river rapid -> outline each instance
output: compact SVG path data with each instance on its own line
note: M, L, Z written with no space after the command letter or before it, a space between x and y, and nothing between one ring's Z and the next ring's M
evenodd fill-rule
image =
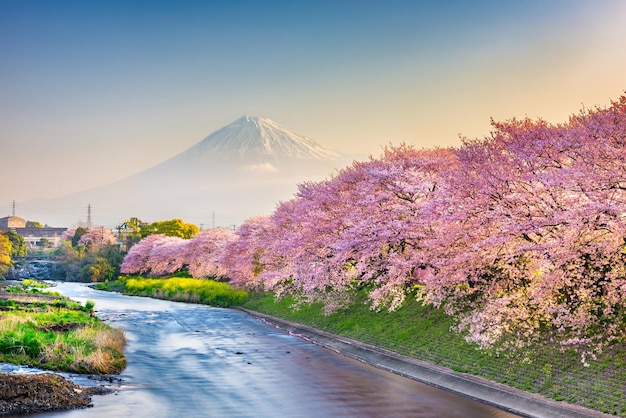
M128 342L126 350L128 365L114 385L119 389L113 394L93 397L94 407L89 409L30 415L34 417L88 418L147 417L380 417L502 418L516 416L507 412L373 367L340 355L295 336L287 334L241 311L128 296L94 290L84 284L60 282L55 290L81 303L89 299L96 302L96 313L102 319L125 332Z

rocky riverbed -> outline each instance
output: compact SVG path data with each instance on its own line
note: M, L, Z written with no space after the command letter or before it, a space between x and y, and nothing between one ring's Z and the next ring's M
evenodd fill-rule
M20 375L0 374L0 415L11 415L83 408L92 406L91 399L92 395L109 393L110 389L102 387L82 387L68 380L63 376L51 373L43 373L41 374L26 374Z

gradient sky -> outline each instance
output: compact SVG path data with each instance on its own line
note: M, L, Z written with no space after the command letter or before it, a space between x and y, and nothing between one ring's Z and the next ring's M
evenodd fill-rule
M54 197L109 183L154 165L182 151L244 114L265 116L338 152L378 155L385 144L406 142L421 147L459 145L459 134L470 138L487 136L491 117L498 120L527 116L560 123L584 107L607 106L626 91L626 0L354 1L179 1L0 0L0 216L10 215L11 202L40 197Z

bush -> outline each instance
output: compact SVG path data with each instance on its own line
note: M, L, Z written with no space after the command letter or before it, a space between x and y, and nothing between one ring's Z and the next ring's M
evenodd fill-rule
M115 284L123 286L123 293L127 294L152 297L177 301L198 303L221 307L236 306L244 304L248 297L246 290L236 290L227 283L206 279L198 279L182 277L160 278L145 278L138 276L127 276L121 278ZM113 286L105 286L109 288Z

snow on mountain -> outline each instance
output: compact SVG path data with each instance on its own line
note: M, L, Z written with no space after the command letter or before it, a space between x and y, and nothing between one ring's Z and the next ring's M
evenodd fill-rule
M20 216L50 224L72 226L85 217L77 218L77 213L83 215L88 204L92 206L94 223L114 226L131 217L136 217L149 222L174 218L181 218L188 222L207 225L225 226L238 225L249 217L270 214L279 202L293 197L299 183L306 181L320 181L351 162L352 158L329 150L308 138L290 131L268 118L245 116L210 135L180 154L137 174L107 185L56 199L36 201L36 215L28 215L28 202L20 205L23 210Z
M305 180L318 180L350 162L348 158L325 148L311 139L286 129L279 124L267 118L244 116L209 135L201 141L174 157L138 175L151 178L160 177L168 181L179 181L179 187L192 187L199 190L193 183L203 182L203 188L207 183L227 181L233 183L249 185L268 182L292 184Z
M238 160L246 162L272 160L276 161L311 160L335 160L339 158L339 154L326 149L319 144L308 138L288 130L270 119L250 116L246 115L213 133L178 156L182 158L190 158L200 160L211 159L217 156L221 159Z

